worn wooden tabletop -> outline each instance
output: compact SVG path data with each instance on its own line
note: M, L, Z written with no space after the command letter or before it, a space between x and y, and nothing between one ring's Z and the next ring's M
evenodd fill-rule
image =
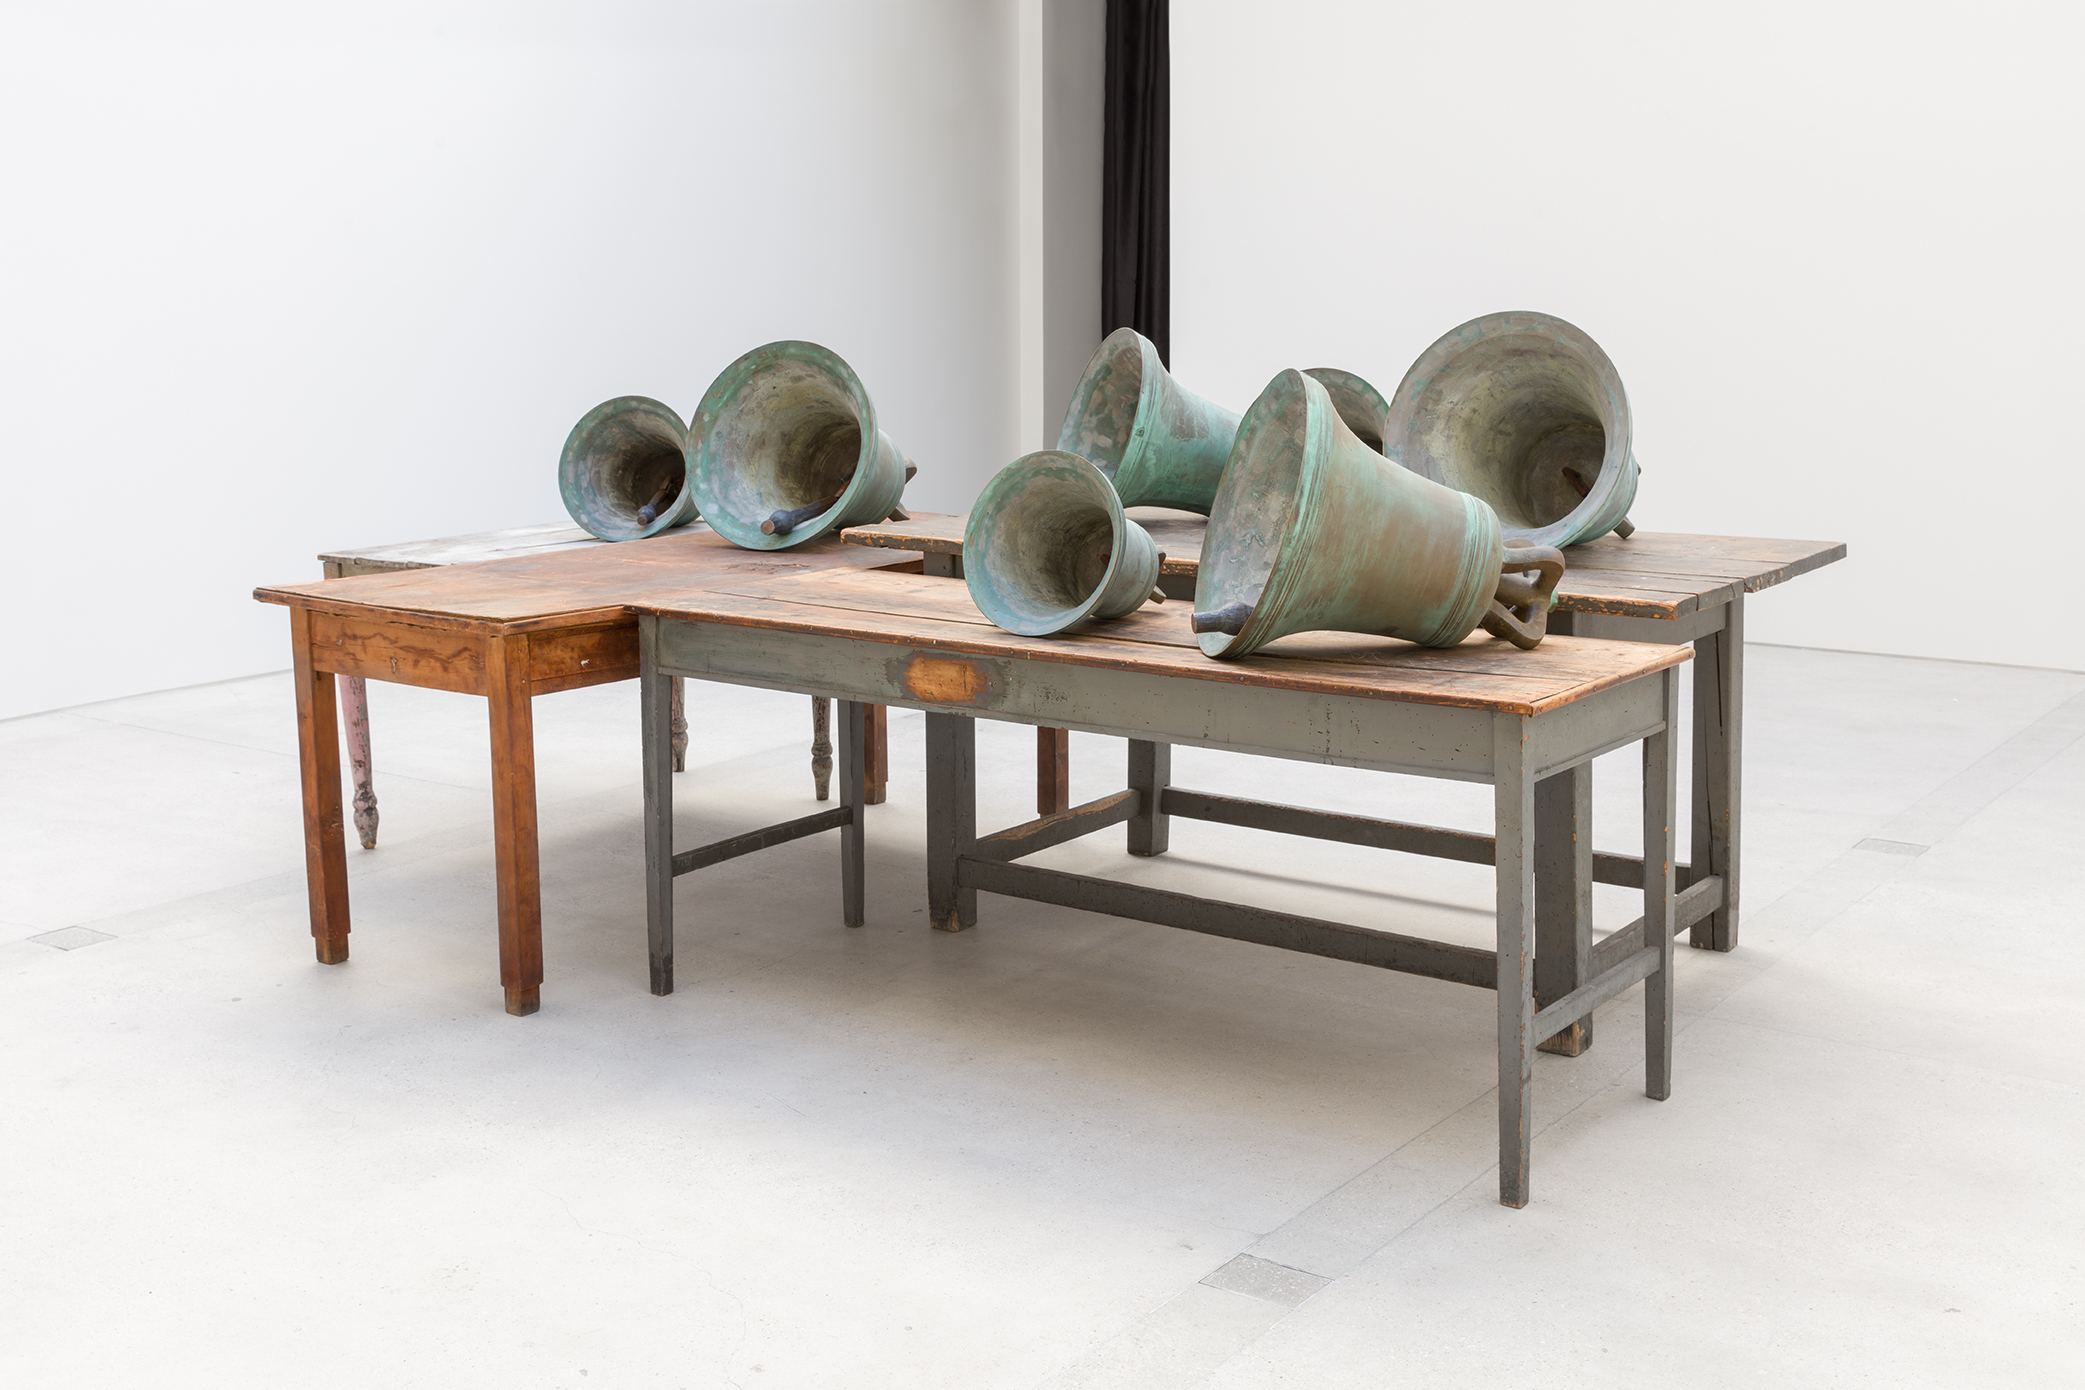
M1430 649L1394 639L1343 633L1305 633L1283 638L1241 661L1217 661L1202 655L1189 628L1189 604L1150 604L1124 619L1069 635L1041 638L1018 637L993 626L972 603L964 581L906 571L830 570L819 573L676 590L663 586L629 603L639 613L797 632L817 633L945 651L1147 671L1216 682L1306 690L1533 715L1558 708L1610 686L1688 660L1691 647L1554 636L1530 653L1480 634L1451 649Z
M1637 531L1628 541L1611 534L1566 550L1567 570L1557 590L1557 610L1673 619L1772 586L1845 557L1845 543ZM932 553L961 554L966 517L929 517L848 529L842 537L851 544ZM1164 574L1195 576L1207 525L1206 518L1173 509L1128 508L1129 517L1145 527L1165 556Z
M756 578L834 570L859 570L918 562L916 556L844 545L831 536L781 551L752 551L739 548L697 523L668 534L625 544L580 544L527 549L511 557L429 567L423 558L394 572L261 587L253 595L260 600L342 615L411 614L426 626L521 632L615 620L626 615L631 599L656 593L696 590Z

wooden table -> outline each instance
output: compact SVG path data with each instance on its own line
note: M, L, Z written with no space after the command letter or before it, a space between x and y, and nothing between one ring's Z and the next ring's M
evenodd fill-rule
M917 558L844 546L831 538L773 553L739 550L700 524L635 543L570 545L546 536L506 558L418 567L257 589L256 599L290 607L311 924L319 960L333 964L347 959L349 922L334 676L372 678L484 696L489 702L501 977L508 1012L524 1016L539 1007L542 973L532 702L539 695L633 678L638 672L636 620L626 605L632 598L659 591L682 592L764 576L902 565Z
M1497 990L1501 1202L1520 1207L1529 1199L1529 1084L1535 1046L1641 980L1645 984L1647 1095L1669 1094L1674 969L1677 673L1690 648L1565 636L1525 653L1483 636L1446 651L1351 634L1295 634L1235 663L1207 660L1195 645L1184 604L1153 608L1073 636L1021 639L989 625L953 577L837 570L640 599L648 921L654 992L674 986L674 876L820 830L840 829L842 921L863 924L862 711L871 702L927 712L928 907L935 926L956 931L976 923L979 891L1028 898ZM1025 855L1124 822L1131 854L1163 854L1173 816L1496 864L1497 949L1488 951L1021 864ZM675 676L829 695L840 701L841 806L676 854L666 685ZM1610 938L1613 957L1559 999L1536 1000L1540 895L1573 889L1574 852L1537 804L1598 755L1637 741L1643 747L1644 917ZM1171 786L1170 749L1177 744L1493 784L1494 837L1250 801ZM1080 730L1129 739L1128 787L1107 797L980 838L975 829L974 720L978 717ZM1589 833L1589 805L1575 831Z
M1627 540L1611 535L1565 550L1567 566L1550 619L1550 633L1653 643L1692 643L1696 656L1692 720L1692 841L1689 861L1677 866L1678 918L1694 947L1730 951L1737 943L1740 877L1744 598L1845 557L1844 543L1640 532ZM1591 883L1634 885L1641 870L1634 856L1595 854L1584 828L1590 815L1591 769L1588 764L1544 784L1535 812L1554 832L1548 839L1576 858L1575 872L1542 902L1543 936L1556 945L1537 958L1537 999L1547 1002L1568 993L1610 961L1616 948L1592 939ZM960 576L965 516L936 517L852 529L842 534L849 543L925 553L926 572ZM1200 516L1168 509L1130 508L1128 514L1148 529L1165 557L1160 585L1170 598L1191 599L1207 522ZM1067 768L1059 785L1068 784L1068 742L1061 731L1038 732L1038 761ZM1591 1042L1589 1021L1542 1043L1545 1050L1576 1056Z

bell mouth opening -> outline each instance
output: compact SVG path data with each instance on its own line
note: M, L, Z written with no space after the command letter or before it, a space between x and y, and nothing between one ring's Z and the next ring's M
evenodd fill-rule
M1241 604L1248 611L1257 609L1267 591L1282 544L1295 515L1306 456L1309 419L1309 398L1301 373L1285 372L1263 393L1243 419L1213 507L1200 565L1194 604L1197 613L1220 613ZM1209 631L1197 633L1197 642L1206 655L1220 656L1236 644L1252 645L1249 616L1235 632Z
M1452 461L1450 484L1487 502L1507 529L1535 530L1560 522L1581 506L1599 486L1607 453L1607 432L1589 384L1565 378L1529 379L1507 370L1495 370L1483 378L1464 380L1440 427L1447 447L1435 453Z
M580 426L567 446L561 468L561 489L576 520L591 533L608 540L634 539L664 528L663 523L674 517L686 490L685 433L676 418L642 408L624 408Z
M1044 453L1023 459L993 480L975 508L965 536L965 573L978 606L996 625L1017 635L1038 636L1060 631L1087 616L1099 601L1117 567L1123 515L1109 482L1086 460Z
M1074 392L1058 442L1058 450L1090 461L1111 479L1126 456L1134 432L1144 389L1146 343L1134 330L1122 328L1109 335L1096 352Z
M779 516L777 540L794 530L811 527L842 504L867 461L865 424L870 418L867 400L852 376L820 362L784 357L751 372L719 402L704 402L711 419L701 447L711 465L706 477L713 526L723 517L728 525L749 535L728 537L743 544Z
M1375 453L1383 453L1388 432L1389 403L1372 385L1356 374L1339 369L1317 368L1307 370L1304 374L1319 382L1326 390L1334 411L1362 443Z

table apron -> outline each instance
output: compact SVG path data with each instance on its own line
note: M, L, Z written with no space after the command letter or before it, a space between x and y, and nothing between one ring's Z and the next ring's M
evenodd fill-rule
M1660 619L1587 612L1572 612L1570 631L1575 636L1602 639L1673 645L1687 644L1724 629L1726 622L1726 604L1715 603L1675 619Z
M914 709L1071 729L1102 735L1485 783L1492 779L1494 713L1486 710L1239 684L1160 673L976 655L904 644L660 617L657 673ZM1640 739L1662 726L1657 680L1624 682L1529 720L1529 762L1543 776Z

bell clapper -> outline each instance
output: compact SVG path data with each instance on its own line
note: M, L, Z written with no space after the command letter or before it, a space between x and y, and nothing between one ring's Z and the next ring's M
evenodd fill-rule
M1197 633L1217 632L1235 636L1240 632L1252 615L1255 606L1238 601L1213 611L1194 613L1191 620L1191 629Z
M1627 540L1634 534L1635 528L1629 518L1625 516L1613 528L1613 533L1623 540Z
M637 513L640 524L649 525L664 511L665 505L677 488L675 479L669 478L662 482L650 501L640 508Z
M1166 601L1166 597L1161 589L1155 588L1151 592L1148 601L1150 602L1162 604Z
M830 509L838 503L841 494L836 494L793 509L777 510L761 523L760 530L763 535L786 535L798 526Z

